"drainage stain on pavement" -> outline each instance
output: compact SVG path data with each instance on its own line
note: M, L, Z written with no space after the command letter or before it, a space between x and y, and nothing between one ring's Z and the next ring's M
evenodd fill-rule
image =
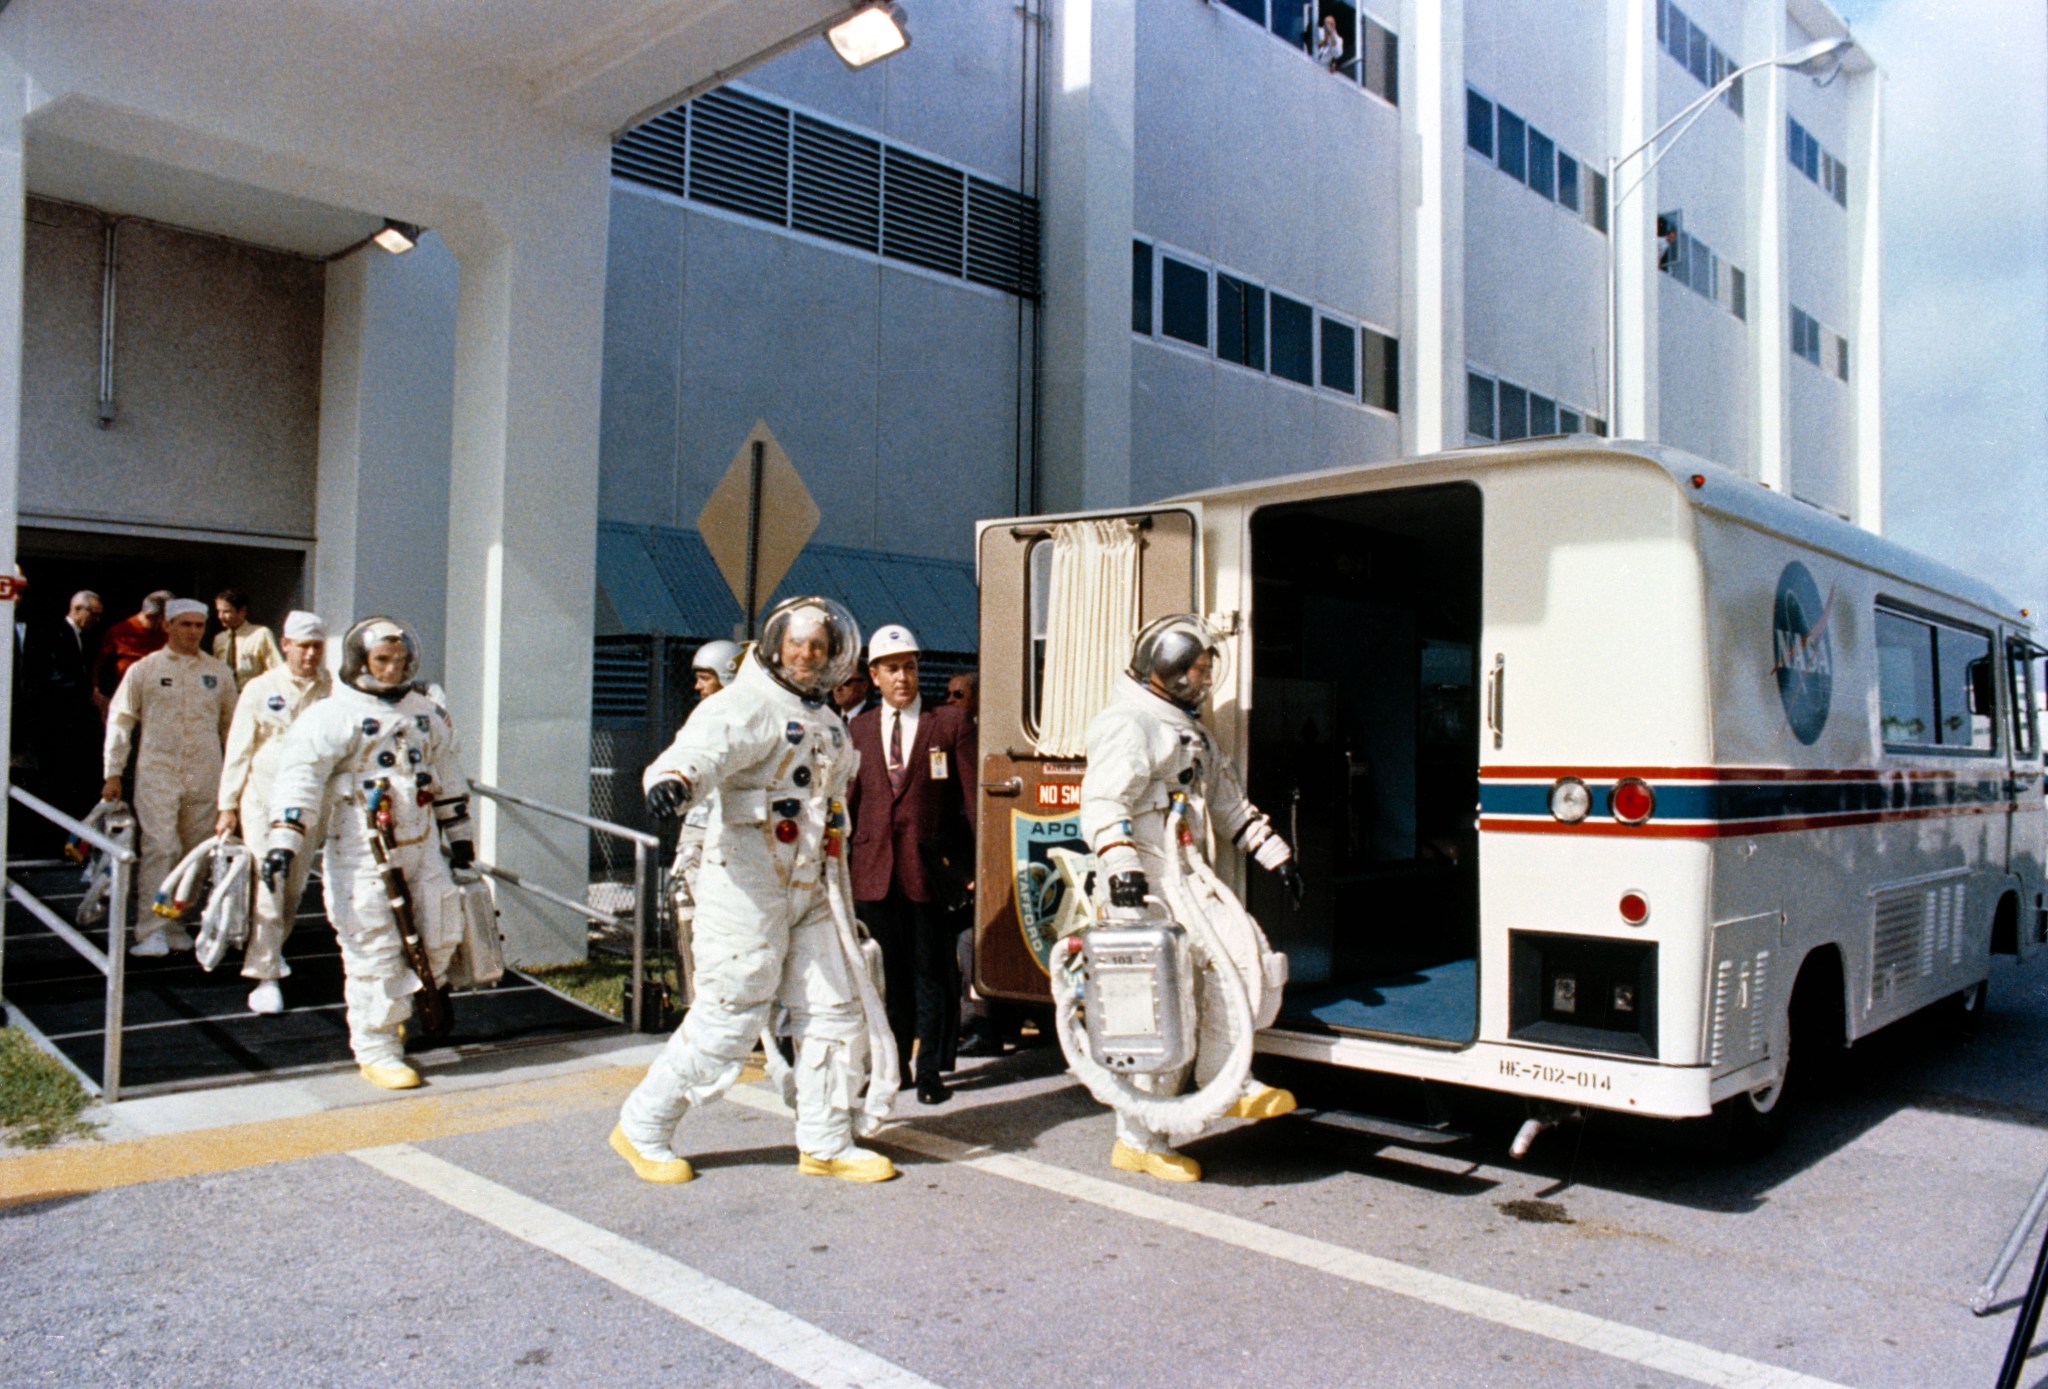
M1556 1224L1571 1225L1576 1223L1565 1207L1557 1203L1534 1199L1517 1199L1498 1203L1497 1208L1503 1213L1521 1222L1536 1224Z

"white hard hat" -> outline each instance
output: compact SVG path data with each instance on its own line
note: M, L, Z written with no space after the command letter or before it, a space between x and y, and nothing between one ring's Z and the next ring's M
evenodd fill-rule
M868 648L868 660L870 664L887 657L908 653L917 655L921 649L914 635L908 628L898 624L890 624L879 628L870 640Z
M730 685L737 677L743 655L743 649L738 643L728 640L714 640L703 643L693 656L692 670L711 672L720 682L721 686Z

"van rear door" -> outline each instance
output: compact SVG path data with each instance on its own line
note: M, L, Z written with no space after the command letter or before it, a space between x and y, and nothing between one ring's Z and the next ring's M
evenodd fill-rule
M1179 612L1200 611L1200 504L1185 503L1140 511L1106 512L983 522L976 538L980 594L980 789L974 985L983 996L1031 1002L1050 999L1046 961L1062 889L1048 854L1054 847L1080 848L1079 791L1084 764L1077 737L1060 746L1048 743L1042 720L1048 690L1061 673L1046 669L1055 541L1062 527L1090 522L1129 522L1136 545L1136 626ZM1129 656L1126 649L1096 653L1120 669Z

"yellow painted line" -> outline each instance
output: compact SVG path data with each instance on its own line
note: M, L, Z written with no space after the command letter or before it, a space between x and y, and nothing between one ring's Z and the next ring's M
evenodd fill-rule
M568 1075L437 1095L432 1093L303 1115L109 1143L83 1142L52 1151L0 1159L0 1208L142 1183L211 1174L395 1144L420 1142L523 1125L575 1112L615 1108L645 1072L643 1067L606 1066ZM749 1065L743 1079L759 1079L759 1067Z

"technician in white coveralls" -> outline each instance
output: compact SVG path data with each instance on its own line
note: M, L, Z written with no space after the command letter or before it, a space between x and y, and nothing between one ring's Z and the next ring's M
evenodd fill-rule
M338 682L330 696L310 706L285 734L270 798L268 839L262 877L276 893L324 832L324 895L341 948L351 1048L365 1079L384 1089L408 1089L421 1081L404 1057L402 1029L421 981L409 967L371 846L370 817L388 807L395 841L389 857L404 873L432 971L441 980L463 936L463 913L452 871L468 870L475 861L468 789L445 710L412 686L418 667L418 641L405 625L385 616L356 623L345 635Z
M286 617L281 662L252 677L243 687L229 732L220 782L215 833L257 837L258 847L268 824L270 795L286 731L308 707L332 693L332 676L323 664L328 630L318 614L296 610ZM291 932L313 855L296 853L285 883L276 891L259 879L241 975L258 983L247 999L250 1010L260 1014L280 1014L284 1007L279 981L290 972L280 953ZM308 844L319 842L316 828Z
M854 1146L857 1109L872 1123L894 1095L894 1055L869 1063L876 1045L892 1050L878 997L863 970L846 891L842 795L857 762L840 718L825 700L860 658L861 638L851 614L831 599L792 599L776 607L733 683L694 711L673 744L648 767L644 780L650 812L673 820L694 802L716 796L698 879L694 931L695 999L683 1023L626 1102L609 1142L645 1181L683 1182L695 1174L670 1144L685 1110L716 1098L734 1083L778 1002L788 1009L795 1043L794 1094L800 1172L865 1182L888 1180L896 1173L887 1157Z
M691 806L683 817L669 879L684 997L690 997L692 927L694 922L696 881L714 805L704 797ZM736 680L745 651L737 642L716 639L702 644L692 658L693 684L700 703Z
M223 745L235 708L235 681L227 666L200 650L208 609L194 599L171 599L165 607L166 646L129 666L111 700L103 749L103 801L118 800L131 749L136 754L132 803L139 829L139 884L141 897L148 898L189 851L212 834ZM191 936L179 925L155 913L136 913L132 954L152 957L192 948Z
M1198 616L1180 615L1153 622L1136 638L1131 666L1112 703L1092 720L1084 732L1087 764L1081 786L1080 827L1110 885L1123 881L1162 897L1179 917L1200 899L1175 901L1168 861L1178 824L1186 824L1196 854L1207 844L1208 829L1281 876L1298 903L1303 889L1289 846L1249 801L1228 757L1220 753L1197 717L1217 675L1221 642ZM1286 965L1248 915L1239 909L1205 911L1246 988L1254 1027L1268 1026L1277 1014ZM1119 1110L1111 1166L1171 1181L1198 1181L1200 1164L1174 1151L1166 1138ZM1194 1069L1198 1084L1217 1073L1231 1042L1219 990L1227 985L1215 967L1205 961L1196 977L1197 1047ZM1241 1095L1223 1117L1264 1119L1294 1110L1294 1096L1246 1077ZM1185 1070L1141 1079L1143 1088L1170 1096L1187 1080ZM1185 820L1171 818L1177 795L1185 798Z

